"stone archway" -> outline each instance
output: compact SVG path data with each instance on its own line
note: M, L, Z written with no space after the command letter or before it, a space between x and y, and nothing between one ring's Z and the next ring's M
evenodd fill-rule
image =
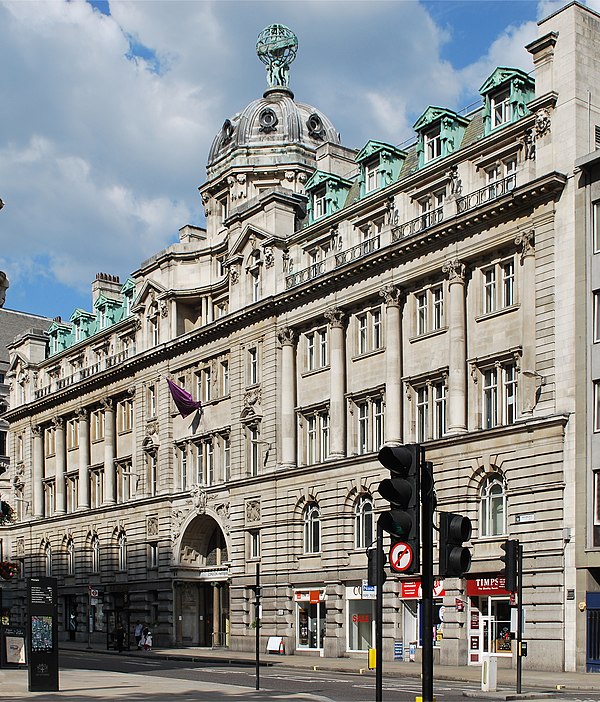
M175 592L176 606L176 642L180 645L209 647L229 645L229 560L226 538L218 522L210 515L204 513L195 516L185 528L180 539L177 556L177 575Z

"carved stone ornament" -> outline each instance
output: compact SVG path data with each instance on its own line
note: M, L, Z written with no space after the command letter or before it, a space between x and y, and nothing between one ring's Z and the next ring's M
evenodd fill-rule
M293 183L295 176L296 175L294 171L290 170L289 170L285 172L284 179L290 183Z
M229 530L230 506L229 502L225 502L216 506L216 512L219 517L221 521L225 531L228 532Z
M221 130L221 140L224 145L230 142L233 136L234 132L234 127L232 123L229 119L226 119L223 124Z
M257 404L261 404L261 393L259 388L255 388L245 393L244 398L244 406L247 408L253 407Z
M325 136L325 129L322 121L319 115L313 112L308 118L306 124L308 131L309 136L317 140L324 140Z
M548 108L542 108L536 113L535 120L535 135L537 139L544 136L550 132L551 124L550 112L549 112Z
M186 512L180 509L176 509L172 511L171 530L171 540L174 542L179 536L181 529L182 524L186 516Z
M159 427L158 426L158 421L154 419L147 421L145 433L147 437L150 437L158 434Z
M279 342L282 346L287 345L293 345L295 342L295 334L293 328L287 327L281 327L277 332L277 337Z
M535 135L533 129L527 129L523 136L520 140L524 147L524 155L526 160L535 160L536 154L536 150Z
M529 231L521 232L516 238L514 243L518 246L522 246L521 256L521 260L529 256L535 255L535 250L534 246L535 242L535 234L534 230L527 230Z
M24 556L25 554L25 541L24 537L19 537L16 541L16 549L15 547L16 556Z
M345 317L345 313L341 309L337 308L330 308L324 312L324 316L329 322L331 326L339 328L343 326L343 321Z
M266 108L261 111L259 118L259 131L267 134L276 131L277 125L279 121L277 116L272 108Z
M451 282L464 282L465 275L466 271L466 266L461 262L457 259L452 260L448 261L442 266L442 271L448 275L448 280Z
M234 285L238 283L239 279L239 267L236 265L232 265L229 270L230 270L230 280L232 285Z
M450 194L458 196L462 193L462 182L459 176L458 171L458 167L455 163L448 171L447 175L449 182L450 190Z
M391 306L399 306L401 302L402 296L402 289L399 287L391 284L383 287L379 290L379 294L385 301L386 305Z
M250 500L246 502L246 522L251 523L260 521L261 517L261 504L259 500Z
M159 526L158 517L154 516L149 516L151 517L147 517L146 528L148 538L149 537L157 537L159 533Z
M265 267L268 268L272 267L274 265L275 261L272 247L268 246L264 246L264 255Z
M198 514L204 514L206 510L207 498L207 492L200 484L196 484L191 487L190 493L193 507Z

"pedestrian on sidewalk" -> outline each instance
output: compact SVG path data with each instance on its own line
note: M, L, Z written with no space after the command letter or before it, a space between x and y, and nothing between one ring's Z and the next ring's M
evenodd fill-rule
M134 635L136 643L138 650L141 650L142 646L142 636L144 627L143 627L142 623L138 620L135 627L134 631Z
M151 650L153 642L152 639L152 634L151 630L147 627L143 628L142 641L143 651L147 651Z
M122 653L124 646L125 632L123 626L120 621L115 632L115 636L116 646L119 653Z

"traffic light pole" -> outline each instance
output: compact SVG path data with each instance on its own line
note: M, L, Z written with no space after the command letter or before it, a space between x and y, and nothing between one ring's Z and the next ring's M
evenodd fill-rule
M375 634L376 664L375 672L376 702L382 702L383 654L383 581L383 564L382 560L383 550L383 529L378 519L377 524L376 553L375 555L376 573L376 630Z
M434 506L432 490L432 486L426 485L426 481L421 481L421 493L422 500L421 527L422 563L422 607L423 623L422 646L422 702L433 702L433 568L433 514Z
M256 626L255 633L255 666L256 690L260 690L260 600L261 596L260 583L260 564L256 563L256 568L255 595L255 622Z
M516 683L516 690L517 694L521 694L522 686L522 640L523 608L522 598L523 586L523 547L519 540L517 548L517 629L516 633L517 645L517 660Z

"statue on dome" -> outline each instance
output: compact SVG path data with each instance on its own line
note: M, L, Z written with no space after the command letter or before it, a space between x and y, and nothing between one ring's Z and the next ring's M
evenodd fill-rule
M296 56L298 45L297 37L290 29L283 25L273 24L264 29L259 35L256 46L257 56L266 65L268 83L271 88L288 87L289 81L289 67Z

